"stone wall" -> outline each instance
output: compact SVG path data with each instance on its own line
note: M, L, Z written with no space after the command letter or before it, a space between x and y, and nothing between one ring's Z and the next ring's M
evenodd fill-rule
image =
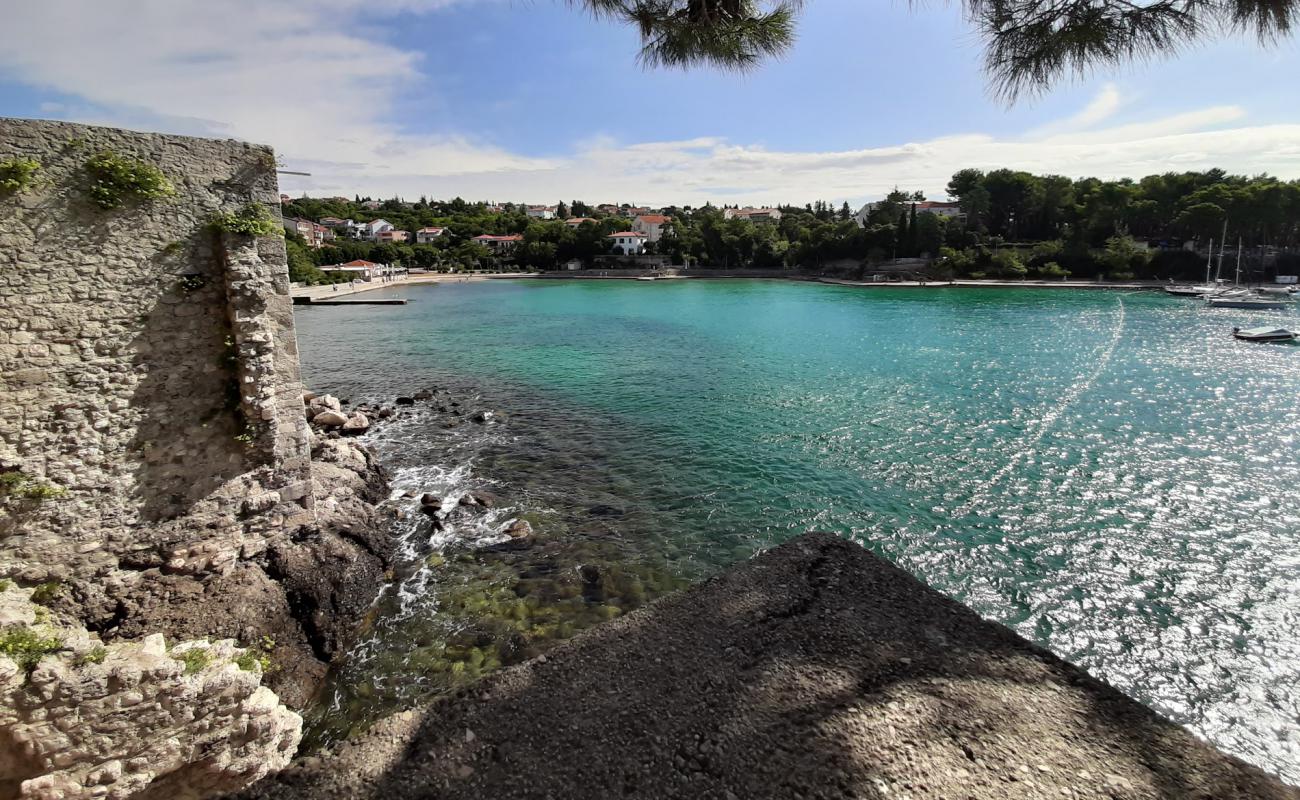
M230 788L286 761L300 739L300 720L291 710L305 706L383 581L391 545L376 506L386 485L369 451L335 433L315 435L306 423L283 238L236 235L213 226L218 215L260 205L280 222L274 153L264 146L48 122L0 119L0 165L16 157L41 162L32 182L0 194L0 474L0 585L40 599L40 625L0 620L0 797L19 786L24 797L190 797ZM104 210L90 201L87 161L104 151L158 168L175 188L174 194ZM173 656L189 646L211 648L224 666L189 676ZM23 671L14 633L57 638L58 646ZM230 663L248 646L270 657L266 678ZM81 658L89 643L107 648L103 668ZM193 641L167 652L165 642ZM163 750L149 749L161 730Z
M267 148L242 143L129 132L51 122L0 120L0 158L32 157L42 164L33 186L0 198L0 302L10 323L0 333L0 407L0 465L65 490L57 501L10 503L0 525L0 573L29 582L106 575L125 563L164 561L176 569L201 570L230 559L280 525L270 518L245 536L248 497L290 516L308 514L309 435L303 417L283 242L224 237L208 225L215 215L256 201L279 211L273 153ZM104 150L157 166L175 186L176 196L104 211L87 200L86 161Z

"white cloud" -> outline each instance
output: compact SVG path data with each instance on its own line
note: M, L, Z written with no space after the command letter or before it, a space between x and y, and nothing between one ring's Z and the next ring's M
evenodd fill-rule
M420 78L420 55L388 44L374 32L391 14L435 12L459 0L222 0L135 0L112 3L42 0L7 16L0 30L0 74L75 99L42 106L42 112L70 119L201 135L232 136L273 144L292 168L313 173L309 178L284 176L285 191L337 194L461 196L481 199L544 201L573 198L653 203L858 201L881 196L896 185L940 196L949 176L960 167L1012 167L1033 171L1108 178L1216 166L1235 171L1300 177L1300 125L1250 126L1242 108L1223 105L1102 128L1126 103L1118 87L1106 85L1081 112L1021 136L951 135L922 141L827 152L792 152L706 135L673 142L622 142L597 134L549 157L523 156L466 135L438 135L403 130L388 120L401 91L418 85L429 103L440 102Z

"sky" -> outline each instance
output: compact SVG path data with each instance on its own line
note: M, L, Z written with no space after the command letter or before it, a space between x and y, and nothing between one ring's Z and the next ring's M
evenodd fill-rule
M594 18L562 0L43 0L11 6L0 29L0 115L64 120L267 143L275 147L285 169L312 174L280 177L286 194L451 198L555 204L562 200L668 205L867 202L899 186L942 200L948 179L957 169L1006 167L1078 177L1116 178L1206 168L1300 179L1300 49L1294 39L1269 49L1238 36L1195 48L1171 59L1099 71L1011 105L993 96L980 64L980 43L954 2L808 0L800 17L797 43L788 55L743 75L710 69L646 70L637 64L638 36L630 27Z

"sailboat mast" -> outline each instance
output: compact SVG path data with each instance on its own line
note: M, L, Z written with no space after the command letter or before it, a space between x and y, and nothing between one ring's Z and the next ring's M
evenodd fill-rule
M1221 239L1219 255L1215 275L1215 282L1218 283L1221 277L1222 266L1226 248L1226 233L1228 221L1226 217L1223 226L1223 235Z
M1241 268L1242 250L1242 239L1240 236L1237 251L1236 272L1234 282L1235 285L1239 285Z
M1212 237L1209 243L1209 248L1207 257L1205 283L1206 287L1210 285L1211 266L1212 266L1214 251L1214 240Z

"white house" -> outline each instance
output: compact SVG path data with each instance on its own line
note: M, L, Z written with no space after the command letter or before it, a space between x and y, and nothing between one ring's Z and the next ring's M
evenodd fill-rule
M636 217L632 226L633 230L646 234L648 242L658 242L662 235L662 227L671 220L667 216L655 214L644 214Z
M381 233L395 230L395 226L383 219L377 219L362 224L360 231L361 238L372 240L376 240Z
M959 203L953 202L927 201L917 201L898 204L906 208L915 206L917 214L928 213L947 218L965 218L965 214L961 209ZM861 227L865 227L870 214L886 202L884 200L865 204L853 217L854 221Z
M430 243L435 239L442 236L445 232L447 228L439 227L426 227L416 230L416 242L419 244L426 244Z
M735 209L724 209L724 219L738 218L747 219L753 222L776 222L780 220L782 215L779 209L766 207L760 208L747 207Z
M529 205L526 210L526 214L529 218L549 220L556 217L557 206Z
M648 235L639 231L624 231L610 234L606 237L610 244L612 250L616 249L623 255L639 255L644 253L644 246Z

